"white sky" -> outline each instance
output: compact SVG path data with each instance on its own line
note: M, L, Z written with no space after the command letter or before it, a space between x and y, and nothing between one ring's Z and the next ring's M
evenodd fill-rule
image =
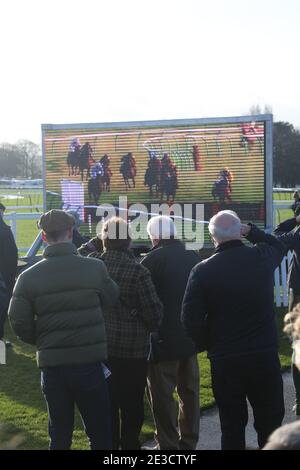
M252 104L271 105L276 119L288 121L300 128L300 0L294 0L55 0L3 0L0 4L1 25L0 30L1 60L0 87L0 140L13 142L22 137L40 143L40 123L98 122L226 116L247 114Z

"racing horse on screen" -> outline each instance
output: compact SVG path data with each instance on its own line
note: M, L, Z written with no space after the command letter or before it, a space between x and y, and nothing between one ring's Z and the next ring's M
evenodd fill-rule
M231 197L232 191L233 173L227 168L226 168L221 171L220 172L219 176L220 176L218 180L216 180L213 184L212 191L212 195L214 199L214 201L218 200L220 203L224 203L227 199L228 202L232 202L232 198Z
M111 178L113 174L110 168L110 158L106 153L100 160L100 162L103 168L103 178L102 176L103 184L103 190L109 192L110 192L110 184Z
M161 173L161 162L157 155L152 153L153 152L149 152L149 157L148 166L145 173L144 181L144 185L149 187L150 196L154 195L153 194L153 186L155 189L156 195L158 194L160 189Z
M161 161L161 169L160 184L161 200L163 200L165 193L168 202L172 202L175 200L176 192L178 188L178 182L177 167L172 161L168 154L164 154L164 155Z
M131 188L130 180L132 183L134 189L135 187L135 178L137 173L136 166L136 162L134 157L132 153L130 151L129 153L121 158L120 170L119 170L123 177L124 182L125 184L126 190Z
M74 138L71 142L69 148L69 150L67 158L67 164L69 172L69 177L73 175L76 176L79 174L79 163L81 146L78 138Z
M86 182L90 176L90 170L91 166L95 163L95 161L92 156L93 152L92 148L89 142L87 142L81 147L80 151L79 166L79 170L81 175L81 179L83 182L84 176L84 172L86 169Z
M98 206L100 197L104 189L104 167L100 160L92 166L90 173L90 177L88 181L87 190L88 188L89 203L91 204L93 201L97 207Z

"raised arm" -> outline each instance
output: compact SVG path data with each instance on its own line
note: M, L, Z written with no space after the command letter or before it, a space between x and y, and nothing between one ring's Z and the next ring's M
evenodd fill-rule
M278 238L266 233L262 230L252 224L242 225L242 233L255 247L265 259L273 270L279 265L286 251L286 247Z

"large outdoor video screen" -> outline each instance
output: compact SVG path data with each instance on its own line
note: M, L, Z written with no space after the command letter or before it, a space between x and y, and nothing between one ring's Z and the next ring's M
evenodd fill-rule
M204 211L197 223L205 226L210 217L221 209L231 209L237 212L244 221L251 220L261 226L266 226L266 120L259 117L232 118L232 122L227 118L218 122L214 120L168 121L143 123L68 125L43 125L43 149L46 195L45 209L60 208L77 211L83 223L81 230L93 236L100 218L97 207L107 205L120 206L120 195L123 201L120 215L127 214L132 221L137 214L129 209L135 204L143 204L148 214L156 213L157 205L164 204L165 209L169 206L171 215L174 204L183 208L186 203L193 208L187 219L197 219L195 206L203 203ZM186 232L183 238L188 240L191 236Z

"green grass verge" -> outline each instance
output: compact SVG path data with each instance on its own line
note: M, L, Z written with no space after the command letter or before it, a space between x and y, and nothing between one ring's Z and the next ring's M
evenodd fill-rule
M5 440L17 434L22 436L23 440L19 449L47 449L48 443L46 406L40 390L40 374L35 362L35 348L24 344L16 339L8 326L5 337L13 342L13 348L7 350L7 366L0 366L0 421L5 427L0 440ZM204 353L198 356L200 369L200 402L202 411L214 405L214 400L211 387L210 368L209 362ZM88 449L87 440L78 414L76 419L73 443L73 449ZM291 349L288 340L280 333L280 358L283 369L289 368L290 364ZM142 432L142 442L152 437L154 428L150 410L145 399L145 421ZM278 326L281 333L283 319L286 309L277 309Z
M37 207L43 205L43 194L41 189L20 189L20 190L4 188L0 188L0 202L6 206L6 215L12 212L21 213L42 213L42 210ZM36 224L36 220L21 220L17 222L17 246L21 248L29 248L32 244L38 233L38 229ZM33 210L23 208L27 206L34 206ZM21 256L25 255L25 250L19 250ZM15 197L15 199L8 199L8 197Z

